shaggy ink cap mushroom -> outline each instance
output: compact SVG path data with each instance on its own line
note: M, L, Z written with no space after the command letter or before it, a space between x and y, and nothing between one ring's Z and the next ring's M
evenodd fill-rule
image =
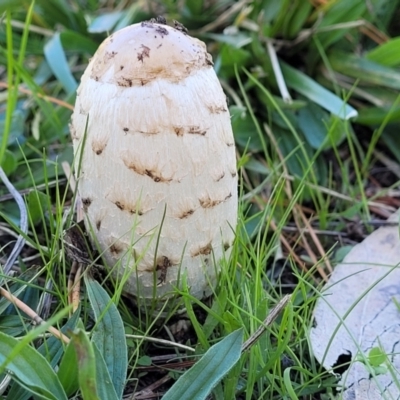
M86 229L102 252L105 261L115 278L125 280L124 292L144 301L171 295L175 287L182 287L183 273L192 295L199 298L209 295L216 283L222 259L229 256L234 237L237 215L237 179L235 146L226 99L204 44L181 30L154 22L142 22L125 28L113 34L103 42L91 60L81 79L71 123L79 195L82 200Z

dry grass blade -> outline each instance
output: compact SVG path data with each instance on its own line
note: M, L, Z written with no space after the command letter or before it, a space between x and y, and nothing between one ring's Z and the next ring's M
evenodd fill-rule
M55 104L61 106L70 110L73 110L73 106L68 103L53 97L41 94L36 92L35 95L38 97ZM30 96L33 96L33 92L20 86L18 89L18 91L24 94L26 94ZM8 89L10 89L8 84L4 82L0 82L0 87Z
M243 343L241 352L247 351L250 347L254 345L254 344L266 330L274 321L286 306L290 300L291 296L286 294L279 302L271 311L268 315L261 326L252 334L250 338Z
M28 315L32 320L35 324L40 325L44 324L45 322L37 313L24 303L16 297L14 296L6 290L0 287L0 294L8 300L15 306ZM48 327L48 331L68 345L70 339L61 332L53 327Z

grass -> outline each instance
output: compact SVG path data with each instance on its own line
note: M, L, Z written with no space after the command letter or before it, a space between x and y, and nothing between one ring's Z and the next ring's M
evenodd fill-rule
M291 301L262 336L232 366L213 360L221 378L211 392L214 399L332 399L340 397L339 377L324 369L312 355L310 338L313 310L323 286L341 256L339 251L353 246L371 232L373 224L385 219L399 206L398 191L400 144L397 133L400 97L398 91L400 56L395 50L400 30L393 15L398 15L398 1L377 1L368 9L364 1L204 1L125 2L79 1L17 1L0 4L2 15L0 35L0 123L2 130L0 164L17 190L24 195L30 230L23 232L18 208L3 185L0 189L2 264L8 259L15 237L21 236L27 241L11 274L2 274L2 289L11 292L48 322L35 327L28 310L21 311L3 296L0 300L0 371L14 370L14 377L3 395L7 400L28 398L39 386L43 397L50 398L49 389L58 385L56 377L32 386L27 380L34 372L23 353L29 343L53 366L59 365L58 379L66 398L95 398L86 385L96 383L101 394L115 390L100 383L126 373L125 395L136 393L137 398L148 398L144 390L150 386L156 399L161 397L178 377L214 345L221 342L220 350L238 351L238 344L230 335L242 328L244 340L251 338L280 299L290 293ZM122 295L122 286L114 288L101 270L95 280L86 272L79 310L73 317L69 316L67 281L72 262L66 256L63 232L74 225L75 190L68 184L62 162L73 163L68 124L77 84L89 58L109 31L160 14L183 23L192 35L206 41L228 99L237 148L240 177L240 207L237 235L230 259L223 264L220 280L213 296L201 302L182 289L182 302L187 312L183 317L173 309L165 314L150 308L139 309ZM49 326L65 326L76 329L70 344L42 337ZM114 335L126 344L128 363L124 368L115 352L107 352L106 339ZM174 348L174 341L186 345L191 350ZM212 381L205 377L199 385L208 388ZM40 367L46 362L29 352ZM104 303L104 309L96 309L96 298ZM74 358L73 348L80 350L81 357ZM286 87L291 98L283 101ZM22 370L25 381L18 382ZM70 373L78 368L81 374Z

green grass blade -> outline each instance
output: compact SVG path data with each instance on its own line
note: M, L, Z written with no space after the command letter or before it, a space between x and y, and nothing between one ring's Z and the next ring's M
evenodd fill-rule
M59 400L68 399L57 376L50 365L42 355L28 344L20 351L8 362L8 359L15 349L21 343L16 339L11 337L0 332L0 363L5 364L7 361L7 370L12 372L14 379L22 386L30 392L43 398L54 400Z
M197 363L189 370L183 374L162 399L164 400L200 400L205 399L212 389L229 371L236 364L240 357L241 353L241 348L243 340L243 330L239 329L225 337L222 341L211 347Z
M122 396L126 375L128 361L127 360L127 348L124 328L123 323L117 308L106 292L97 282L85 274L85 282L88 295L96 320L96 325L92 336L92 340L95 344L100 352L103 356L116 391L118 398Z
M348 105L340 98L326 89L308 76L285 63L281 61L280 63L287 86L293 89L315 103L339 117L346 120L357 116L357 111L352 107Z

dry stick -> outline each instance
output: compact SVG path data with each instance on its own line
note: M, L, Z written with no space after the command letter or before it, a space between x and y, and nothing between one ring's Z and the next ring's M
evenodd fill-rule
M4 273L7 275L14 264L20 253L25 244L25 240L24 236L26 236L28 231L28 222L27 211L24 200L20 194L11 183L8 178L3 169L0 166L0 177L3 182L15 200L19 208L20 212L20 229L23 234L24 235L20 234L8 259L4 267Z
M163 377L152 384L143 389L138 392L134 393L134 399L137 400L143 400L156 397L158 398L160 394L154 393L154 390L158 388L167 382L172 379L172 376L167 374Z
M75 277L74 282L72 294L72 302L73 312L74 312L78 309L80 302L80 292L82 272L83 268L83 264L79 262Z
M191 347L172 341L146 336L129 334L125 334L126 338L128 338L138 340L147 341L160 344L178 348L184 350L195 352L195 349ZM175 357L177 357L176 354Z
M248 340L243 343L241 349L242 353L249 349L260 337L266 330L274 321L285 307L288 303L292 295L285 295L279 302L271 311L266 318L263 323L251 336Z
M45 322L37 313L24 303L6 290L0 287L0 295L4 297L26 314L32 319L32 321L38 325L44 324ZM70 339L61 332L54 328L53 326L48 327L48 331L61 340L68 345Z
M53 97L45 95L39 93L35 93L36 96L45 100L63 107L73 111L74 107L68 103ZM20 86L18 89L19 92L32 96L33 96L33 92ZM7 88L11 87L6 83L4 82L0 82L0 87Z
M82 271L82 264L78 263L77 261L73 261L69 275L68 280L67 286L68 300L68 304L73 306L70 317L74 313L79 306L80 292L80 282Z

